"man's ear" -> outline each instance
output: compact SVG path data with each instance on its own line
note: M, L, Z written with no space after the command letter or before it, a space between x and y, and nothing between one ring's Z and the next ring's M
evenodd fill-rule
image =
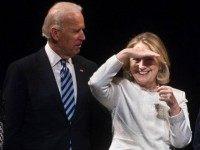
M53 26L50 30L50 33L53 40L58 41L60 36L60 30L54 27Z

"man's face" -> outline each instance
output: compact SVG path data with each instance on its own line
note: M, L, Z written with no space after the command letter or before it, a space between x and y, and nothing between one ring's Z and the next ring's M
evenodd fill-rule
M57 45L65 56L73 57L74 56L80 52L80 50L82 43L85 39L85 36L83 30L85 28L84 19L82 13L78 12L74 13L70 16L66 16L66 18L63 23L63 27L60 32L60 35L57 42Z

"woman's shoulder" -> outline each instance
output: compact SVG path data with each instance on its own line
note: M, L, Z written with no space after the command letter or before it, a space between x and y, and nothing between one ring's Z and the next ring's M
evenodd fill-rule
M173 93L177 100L178 101L182 100L186 100L185 91L172 87L172 89Z
M171 87L173 92L178 93L185 93L183 90L172 87Z

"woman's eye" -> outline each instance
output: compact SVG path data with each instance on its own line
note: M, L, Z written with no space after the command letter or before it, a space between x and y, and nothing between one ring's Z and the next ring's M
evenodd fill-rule
M154 59L152 58L146 58L145 61L150 63L154 61Z
M138 63L140 62L140 59L134 59L135 62Z

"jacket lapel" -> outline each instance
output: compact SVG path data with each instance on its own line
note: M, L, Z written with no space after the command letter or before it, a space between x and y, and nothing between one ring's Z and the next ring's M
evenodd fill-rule
M55 107L59 107L58 108L64 116L66 119L67 121L67 117L65 113L63 105L61 99L60 93L55 79L54 74L52 69L47 55L44 49L43 49L38 52L39 56L38 57L38 61L39 65L37 66L40 68L38 68L41 75L40 76L44 79L44 83L47 88L47 92L51 93L52 97L52 102L50 103L55 103Z
M72 119L72 121L74 121L78 120L78 119L81 115L81 109L83 101L84 95L85 97L84 93L86 81L85 80L85 69L81 62L79 61L78 56L76 56L72 59L75 71L77 84L77 98L75 111L74 115Z

